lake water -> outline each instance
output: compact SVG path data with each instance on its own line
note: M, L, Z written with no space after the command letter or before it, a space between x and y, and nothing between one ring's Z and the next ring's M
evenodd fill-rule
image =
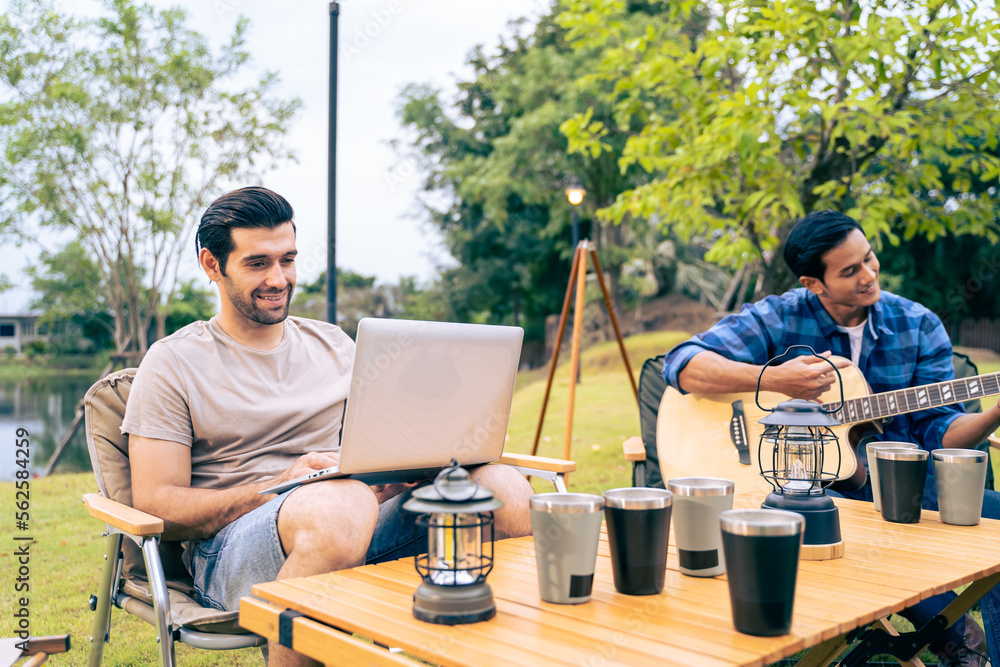
M17 381L0 381L0 442L5 443L0 460L0 482L13 480L18 469L15 451L18 428L27 430L30 447L30 463L33 474L42 471L75 418L75 408L96 378L90 379L83 377L48 377L28 378ZM59 459L53 472L75 472L92 470L82 423Z

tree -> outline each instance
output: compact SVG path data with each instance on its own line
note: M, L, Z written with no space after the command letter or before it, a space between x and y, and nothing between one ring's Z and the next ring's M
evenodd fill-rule
M409 317L413 319L412 315L403 312L400 287L376 283L376 277L363 275L350 270L337 268L338 303L337 323L351 338L355 337L360 319L364 317ZM292 314L306 317L319 318L326 312L326 274L324 270L313 282L300 285L292 302ZM409 279L403 278L403 284L408 284Z
M217 311L215 290L208 287L198 287L197 279L191 278L181 282L176 292L172 307L165 321L166 334L170 334L191 323L210 319Z
M573 249L570 242L570 207L563 193L570 178L578 177L588 193L580 212L582 225L595 242L618 303L618 274L633 252L631 246L646 237L622 226L607 226L591 219L590 211L613 204L617 194L644 177L639 168L618 169L616 147L624 147L624 138L607 140L608 149L599 155L567 155L567 141L559 132L560 124L575 113L594 106L591 118L611 120L610 109L594 91L581 90L575 80L599 64L599 51L573 48L564 40L565 31L547 14L531 30L523 23L515 26L515 34L501 44L494 56L477 47L468 58L474 76L458 83L459 95L454 104L445 104L440 91L424 86L409 86L400 97L399 117L413 135L412 144L418 165L427 173L424 189L434 195L426 201L426 211L459 266L443 269L438 286L455 317L465 320L524 325L528 340L543 337L545 316L559 311L566 288ZM647 3L630 3L628 21L644 26L660 8L651 9Z
M791 222L811 210L836 208L860 220L869 234L893 244L920 236L932 241L947 234L981 236L996 244L1000 237L995 201L1000 173L996 131L1000 117L1000 26L996 8L965 0L787 0L777 4L760 0L727 0L721 3L665 2L664 22L635 31L624 1L566 0L558 20L576 46L604 50L600 70L580 83L596 91L615 81L613 92L601 98L615 109L615 124L595 122L589 112L580 113L563 126L573 152L602 156L616 137L628 136L619 164L623 170L639 164L650 176L649 181L623 193L600 214L611 222L656 216L685 239L700 235L715 241L709 258L731 267L761 261L764 293L782 291L791 281L779 254Z
M234 83L250 61L244 46L245 20L239 21L229 43L215 56L201 35L185 27L185 13L177 8L160 12L128 0L105 0L106 15L93 21L77 21L60 15L46 0L14 0L0 22L0 189L0 230L29 239L45 228L73 230L99 266L106 304L113 315L116 349L145 351L151 321L163 336L175 293L182 253L189 251L197 213L228 184L253 179L260 169L292 157L281 140L300 103L275 97L276 76L268 72L256 84L238 90Z
M43 311L39 324L53 333L57 347L68 350L77 349L81 330L84 337L92 340L100 346L100 342L112 339L114 332L113 318L106 300L100 268L90 255L86 247L78 241L73 241L57 252L42 251L36 264L26 269L32 288L39 296L31 303L31 307Z

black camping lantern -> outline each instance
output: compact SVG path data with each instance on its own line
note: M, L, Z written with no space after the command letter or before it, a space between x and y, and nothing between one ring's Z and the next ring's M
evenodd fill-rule
M413 614L418 619L432 623L450 625L472 623L492 618L496 611L491 589L485 580L493 565L493 511L503 506L503 502L496 499L491 491L479 486L454 459L451 465L440 472L431 485L415 489L403 509L419 514L416 520L417 527L424 527L427 531L426 551L418 545L415 566L423 581L414 594Z
M830 428L841 424L832 414L841 408L827 412L821 404L801 399L792 399L778 404L759 422L766 427L760 438L758 456L761 474L775 488L762 503L762 508L791 510L803 515L806 521L802 548L800 552L801 558L809 560L825 560L843 556L844 544L841 535L838 509L824 489L838 479L841 463L838 438ZM759 403L760 379L767 367L784 358L794 349L803 348L831 365L837 375L843 406L843 388L837 368L830 360L817 354L807 345L795 345L766 363L759 376L755 398L759 409L769 411ZM834 472L824 472L827 449L835 451L837 458ZM771 461L770 469L764 468L767 458Z

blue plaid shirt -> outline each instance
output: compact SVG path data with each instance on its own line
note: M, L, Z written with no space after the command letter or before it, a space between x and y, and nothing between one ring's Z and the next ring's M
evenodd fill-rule
M794 344L807 344L819 353L829 350L836 355L851 359L849 336L840 330L814 294L804 288L797 288L778 296L769 296L754 304L744 305L739 313L728 316L708 330L677 346L665 358L663 375L667 383L679 390L678 376L693 356L704 350L710 350L734 361L762 365ZM880 300L870 308L862 342L859 366L874 394L954 379L951 343L939 318L923 305L883 291ZM928 450L940 448L943 435L954 419L965 411L960 404L896 416L883 423L882 440L915 442Z

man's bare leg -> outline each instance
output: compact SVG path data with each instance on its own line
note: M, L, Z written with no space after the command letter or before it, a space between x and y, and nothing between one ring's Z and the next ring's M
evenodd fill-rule
M527 479L513 467L496 464L491 464L478 467L472 471L472 477L483 486L493 491L495 497L504 502L504 507L494 513L495 540L524 536L531 534L531 525L529 501L534 491Z
M353 567L363 564L377 522L379 507L375 495L369 487L359 482L343 480L305 484L290 494L281 507L278 518L279 534L287 559L278 574L277 579L314 575ZM269 642L269 665L276 667L320 664L275 642Z

